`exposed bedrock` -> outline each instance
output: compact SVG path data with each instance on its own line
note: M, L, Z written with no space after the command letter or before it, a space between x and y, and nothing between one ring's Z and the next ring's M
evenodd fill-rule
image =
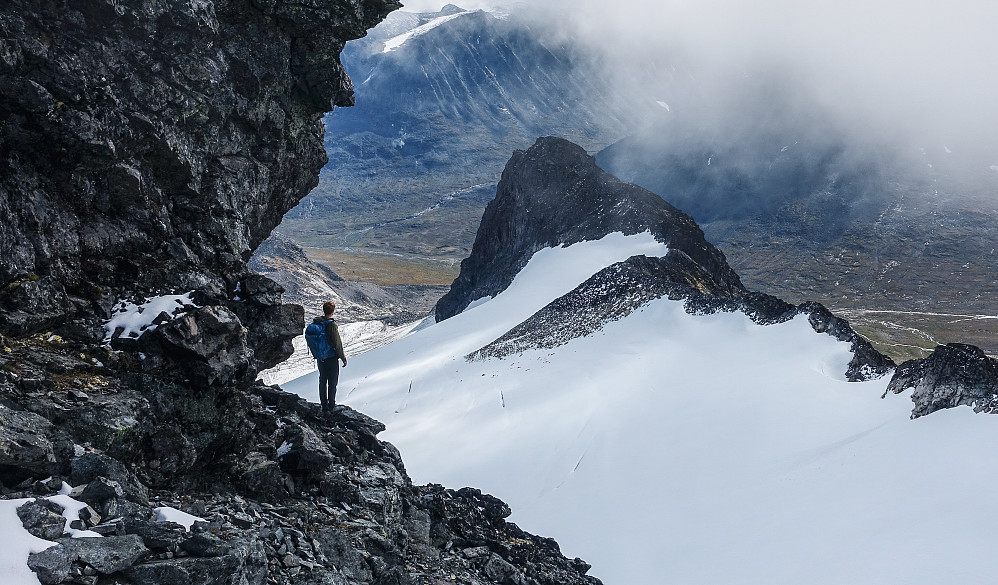
M973 407L975 411L993 414L998 413L998 360L988 357L979 347L957 343L937 346L928 358L906 361L899 366L885 393L899 393L912 390L911 398L914 405L911 418L923 416L939 410L963 405Z
M15 368L0 368L0 498L29 498L16 512L26 531L58 544L24 559L42 583L165 585L271 584L276 585L368 585L436 583L530 585L599 585L582 560L566 558L553 540L531 535L506 521L511 509L498 499L470 487L454 491L434 485L413 486L397 449L376 437L385 425L345 406L328 413L294 395L263 385L198 389L149 374L116 375L81 358L67 359L65 341L33 346L18 342L0 356ZM87 505L69 528L98 532L106 538L71 539L62 513L66 501L53 497L64 481L75 487L71 497ZM162 505L179 509L204 519L187 529L156 514Z
M582 147L560 138L543 137L526 151L515 151L503 172L495 198L486 208L470 257L462 261L460 274L449 292L437 303L436 314L438 322L459 313L477 298L496 295L507 287L536 251L545 248L598 239L610 233L619 232L629 235L648 231L671 248L685 253L715 281L716 285L731 293L744 290L737 275L727 264L723 254L707 242L693 219L655 194L635 185L623 182L599 168Z
M219 378L243 378L284 358L291 350L290 337L302 328L302 311L280 306L280 289L251 275L244 265L253 250L314 185L324 162L322 112L352 103L352 85L338 60L345 41L360 37L399 4L394 0L212 0L58 0L45 2L9 0L0 11L0 229L0 333L13 337L49 330L90 342L104 336L100 326L119 299L196 291L194 297L205 313L190 317L197 322L234 319L221 343L237 354ZM168 344L157 367L199 354L196 336L185 342Z

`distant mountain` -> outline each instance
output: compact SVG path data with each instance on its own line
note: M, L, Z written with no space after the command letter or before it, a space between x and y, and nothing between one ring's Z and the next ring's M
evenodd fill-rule
M931 359L894 366L836 317L815 302L795 306L768 295L749 292L689 216L650 193L602 172L580 146L548 137L512 157L480 229L474 251L442 308L451 316L404 339L358 357L342 375L343 401L385 419L387 437L405 452L412 477L454 485L477 484L514 505L516 525L556 536L568 555L586 555L594 575L610 583L844 583L857 579L930 585L951 572L953 555L961 556L961 583L986 584L992 580L989 549L998 513L953 499L952 485L970 493L987 492L998 473L991 446L998 437L996 419L970 411L993 412L998 401L998 363L968 346L941 347ZM309 398L314 392L315 377L305 377L284 387ZM912 560L911 549L929 547L936 553Z
M280 230L305 246L347 246L421 256L462 258L468 254L483 207L492 197L501 171L512 150L527 148L538 135L562 135L592 149L602 148L623 136L625 113L616 106L591 52L535 23L528 10L506 15L450 7L436 14L395 13L362 40L347 45L342 60L356 83L357 106L334 111L327 118L326 145L330 160L321 173L319 186L286 217Z
M764 288L796 302L812 298L848 312L881 347L898 357L922 355L940 342L969 341L997 354L998 314L998 283L993 270L998 239L998 171L955 144L905 150L889 144L864 141L809 105L787 97L793 92L764 84L739 96L739 108L728 110L708 128L701 125L702 116L674 116L663 119L597 153L599 164L622 179L650 189L691 214L751 288Z

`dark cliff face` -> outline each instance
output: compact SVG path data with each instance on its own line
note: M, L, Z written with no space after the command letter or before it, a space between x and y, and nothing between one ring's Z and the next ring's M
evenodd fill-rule
M17 510L26 531L58 543L26 561L42 583L126 583L148 585L419 583L429 582L598 585L583 561L564 558L553 541L526 534L503 519L511 513L504 503L469 487L456 492L436 486L412 486L396 448L375 438L383 425L345 407L329 414L293 395L251 381L259 369L285 358L303 326L302 307L282 305L279 285L245 268L251 252L312 185L324 160L321 112L351 102L352 87L338 62L339 49L398 5L392 0L215 0L13 2L0 8L0 406L0 498L37 498ZM104 323L117 300L189 292L195 308L157 318L155 331L102 343ZM94 530L105 538L71 539L59 504L47 500L65 481L79 488L72 495L89 505L74 526ZM174 506L204 518L190 530L156 517L155 506Z
M352 105L352 85L338 60L345 41L361 36L398 5L394 0L293 2L281 0L174 0L121 3L102 0L35 2L12 0L0 12L0 213L0 333L17 336L50 329L92 340L101 337L100 325L117 299L196 291L195 301L217 314L196 316L207 321L237 317L233 332L246 338L242 369L248 374L282 356L283 350L253 354L266 343L289 349L286 337L299 326L300 311L280 306L274 291L234 298L248 276L244 261L280 220L317 182L316 174L325 162L321 114L336 105ZM256 281L256 289L273 289Z
M460 274L449 292L437 305L437 319L442 320L459 313L477 298L496 295L508 286L534 253L542 248L600 239L609 233L622 232L627 235L649 231L672 249L684 253L712 279L717 287L729 294L744 290L737 275L728 266L722 253L707 242L693 219L649 191L621 181L597 167L594 159L580 147L563 139L548 137L539 139L528 151L516 151L504 170L495 198L487 207L470 257L462 262Z

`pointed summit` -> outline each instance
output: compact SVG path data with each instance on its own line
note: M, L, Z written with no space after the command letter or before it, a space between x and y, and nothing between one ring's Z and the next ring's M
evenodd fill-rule
M737 275L727 264L723 254L705 240L703 233L692 218L646 189L621 181L598 167L594 158L578 145L557 137L542 137L528 151L515 151L503 172L495 198L486 209L470 257L462 262L460 275L437 306L437 320L446 319L460 312L476 299L497 294L506 288L535 252L541 249L599 239L615 231L630 235L647 231L671 249L685 254L713 280L716 288L729 294L744 291Z

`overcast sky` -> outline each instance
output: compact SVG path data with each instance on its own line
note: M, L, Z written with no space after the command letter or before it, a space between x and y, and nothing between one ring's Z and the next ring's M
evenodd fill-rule
M816 97L845 117L859 119L858 125L879 124L918 128L935 135L994 142L994 129L998 127L998 2L973 0L717 0L552 0L542 4L555 10L555 21L573 35L611 51L626 44L626 51L673 51L678 47L694 56L704 76L729 79L765 64L792 69ZM447 2L411 0L404 10L437 10ZM515 4L508 1L479 0L453 3L466 8Z

